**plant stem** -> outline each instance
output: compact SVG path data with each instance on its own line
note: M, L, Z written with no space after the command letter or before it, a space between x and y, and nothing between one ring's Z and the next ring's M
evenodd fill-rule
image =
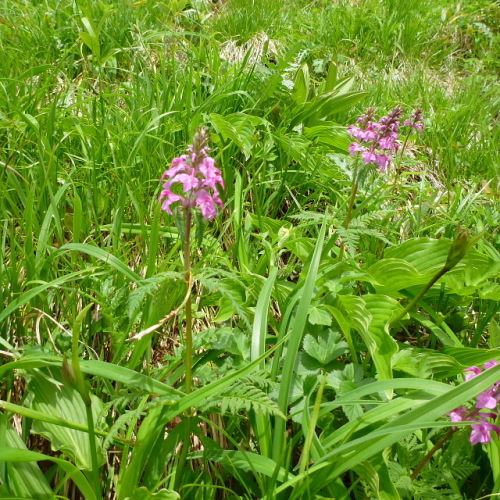
M90 396L89 400L85 402L88 429L90 452L92 464L92 472L91 470L93 487L97 498L102 498L102 494L100 485L99 470L97 455L96 439L95 432L93 415L92 410L92 406Z
M358 188L358 182L356 172L355 177L352 187L351 195L349 203L348 210L344 224L344 229L348 230L352 216L353 208ZM340 247L339 256L339 261L342 261L345 249L343 242Z
M189 288L187 291L187 298L185 306L185 390L186 394L191 393L192 383L192 353L193 349L192 340L192 300ZM192 212L188 209L186 212L185 220L186 226L185 231L184 254L184 276L187 288L191 286L191 264L190 241L192 217Z
M309 460L310 450L313 440L315 434L316 426L319 416L320 409L324 388L326 381L326 374L323 374L318 391L316 397L314 406L309 425L308 431L304 445L301 457L299 474L304 473L307 467ZM303 411L308 411L307 406Z
M192 355L193 351L192 332L192 307L191 288L192 284L191 277L191 259L190 244L192 217L192 213L190 209L185 210L185 230L184 253L184 277L186 285L185 320L185 393L190 394L192 387ZM179 459L175 476L174 488L176 491L180 488L189 447L191 435L191 410L186 410L186 418L182 448Z
M417 477L425 466L430 460L434 454L438 451L451 436L456 432L457 428L454 429L452 428L440 439L428 453L413 472L409 478L413 481Z
M418 302L427 292L444 274L450 270L446 264L427 284L411 301L404 309L395 319L391 321L391 325L395 324L405 316Z
M91 473L92 485L97 498L102 498L102 494L100 484L99 471L99 467L97 455L96 439L92 409L92 404L91 395L80 368L78 349L78 344L84 318L92 304L90 304L80 312L75 321L72 334L72 364L69 371L72 372L73 381L85 405L86 411L89 441L89 445L92 467ZM64 360L63 365L63 372L69 368Z

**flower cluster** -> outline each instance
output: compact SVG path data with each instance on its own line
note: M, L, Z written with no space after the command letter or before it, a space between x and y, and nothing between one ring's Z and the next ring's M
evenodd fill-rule
M484 412L480 410L484 409L495 410L499 404L500 398L500 380L487 390L479 394L477 398L477 402L474 409L469 410L464 406L459 407L448 414L452 422L469 421L473 421L470 439L471 444L483 443L487 443L492 440L491 433L496 432L500 437L500 427L487 421L488 418L496 418L498 414L491 412ZM483 372L480 368L474 366L464 370L471 373L466 374L465 379L468 380ZM499 363L493 360L483 365L486 370Z
M203 217L207 220L213 219L217 215L216 205L222 206L217 184L224 188L224 185L220 170L216 167L214 159L208 155L208 149L207 145L208 137L205 129L201 129L195 135L193 142L187 149L187 153L173 160L170 169L164 172L162 180L166 179L160 197L160 201L164 199L162 203L162 208L172 215L172 205L178 201L184 209L189 210L195 207L199 208Z
M410 114L410 119L408 119L404 121L404 125L415 129L419 131L423 131L424 127L423 120L423 114L421 109L417 109L411 116Z
M397 107L379 120L375 122L374 112L374 108L369 108L366 113L357 120L357 125L351 125L348 129L350 135L359 142L352 143L348 148L352 156L361 153L361 155L366 165L372 163L378 165L380 171L385 172L390 164L393 157L399 149L400 145L397 141L399 136L400 120L403 112L401 108ZM411 120L405 120L404 125L409 126L418 130L423 130L423 123L422 112L420 109L415 111L411 116Z

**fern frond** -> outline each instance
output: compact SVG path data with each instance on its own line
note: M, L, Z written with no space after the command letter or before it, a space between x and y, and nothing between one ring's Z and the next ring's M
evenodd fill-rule
M269 397L267 393L258 386L262 381L256 382L249 379L242 379L233 384L220 395L207 401L207 407L218 405L222 413L228 412L234 415L240 412L248 412L252 410L257 413L286 419L285 415L281 412L276 402Z

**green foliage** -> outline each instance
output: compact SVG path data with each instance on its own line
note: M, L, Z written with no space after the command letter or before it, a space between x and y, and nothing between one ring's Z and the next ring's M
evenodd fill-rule
M477 498L500 492L498 442L472 448L466 423L448 439L416 478L410 475L451 427L446 415L498 381L498 366L463 384L463 369L500 359L498 315L500 296L498 69L498 10L496 2L481 0L455 5L446 0L375 1L237 0L228 1L14 0L0 4L0 381L0 498L170 499ZM184 224L159 209L160 176L201 124L210 128L212 153L225 178L224 207L216 220L205 225L199 216L192 246L193 391L184 394L186 301L183 261ZM354 179L347 128L370 105L381 109L422 107L426 126L422 135L411 134L386 176L367 168L346 223ZM483 235L461 260L420 295L447 261L457 225Z

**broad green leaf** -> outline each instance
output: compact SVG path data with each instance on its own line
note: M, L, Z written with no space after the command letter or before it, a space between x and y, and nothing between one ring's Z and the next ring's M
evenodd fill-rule
M297 71L294 82L294 86L292 94L292 98L296 103L300 105L306 102L308 97L310 81L308 65L305 62Z
M376 294L378 295L366 295L362 297L338 295L338 298L350 319L352 327L355 328L362 337L373 357L374 362L377 369L378 377L382 380L389 380L392 376L392 357L398 350L396 342L391 336L389 332L389 326L392 318L403 309L397 301L389 297Z
M480 366L485 363L492 360L500 361L500 350L496 349L490 349L490 350L475 348L443 346L443 353L453 358L461 364L465 368L473 366Z
M52 499L54 495L50 486L39 467L35 463L29 462L11 462L8 468L8 482L12 491L21 498L32 498L36 500L47 500ZM14 429L9 425L6 426L6 446L13 449L17 449L23 451L27 451L25 444Z
M431 280L440 267L429 272L422 274L406 260L393 258L384 258L379 261L367 269L366 273L370 277L369 281L375 286L376 291L380 294L398 297L402 295L397 293L401 290L414 286L424 286Z
M0 462L19 463L34 462L48 460L53 462L56 464L66 473L65 480L71 479L76 485L83 495L85 500L97 500L94 492L81 470L66 460L55 458L51 456L27 450L23 450L15 448L6 447L1 449L0 450Z
M490 347L494 349L496 349L500 348L500 326L497 321L494 320L496 319L492 319L489 326L490 340Z
M338 70L336 61L332 60L329 66L327 75L324 84L324 91L329 92L333 90L334 90L335 86L337 83L337 78Z
M454 376L462 371L464 367L452 357L440 351L435 351L423 348L409 347L401 350L393 356L393 369L402 371L418 378L441 378Z
M304 128L303 132L305 137L306 137L312 141L316 141L321 144L325 144L343 152L348 152L349 145L352 141L348 135L345 128L335 124L327 124L330 122L322 122L322 125L312 125Z
M309 118L316 120L327 117L333 114L354 106L356 104L365 98L367 94L363 92L351 92L340 94L336 91L332 91L320 95L298 107L296 112L290 123L290 128L293 128L302 123L306 123Z
M424 238L413 238L399 245L388 248L384 251L384 259L388 258L400 259L407 262L421 274L434 273L441 269L444 265L453 242L449 239L445 238L438 239ZM476 268L484 266L490 266L494 263L490 257L481 254L475 250L471 250L457 265L452 272L456 272L461 269L469 268Z
M74 422L87 426L87 419L85 406L80 395L75 389L65 385L57 386L39 373L35 373L30 382L29 388L33 398L32 405L33 409L54 417L64 419L69 415ZM92 470L89 439L87 433L73 429L41 421L35 420L32 427L33 431L43 436L49 440L53 449L63 452L73 460L79 469ZM100 399L94 396L92 400L92 409L95 422L100 422L103 409ZM98 453L98 459L101 464L106 461L98 442L96 438L96 445Z
M61 417L48 414L38 410L0 400L0 408L5 410L28 418L37 421L56 426L60 426L78 431L88 433L88 425L66 419ZM108 436L107 432L95 430L95 434L104 437Z

